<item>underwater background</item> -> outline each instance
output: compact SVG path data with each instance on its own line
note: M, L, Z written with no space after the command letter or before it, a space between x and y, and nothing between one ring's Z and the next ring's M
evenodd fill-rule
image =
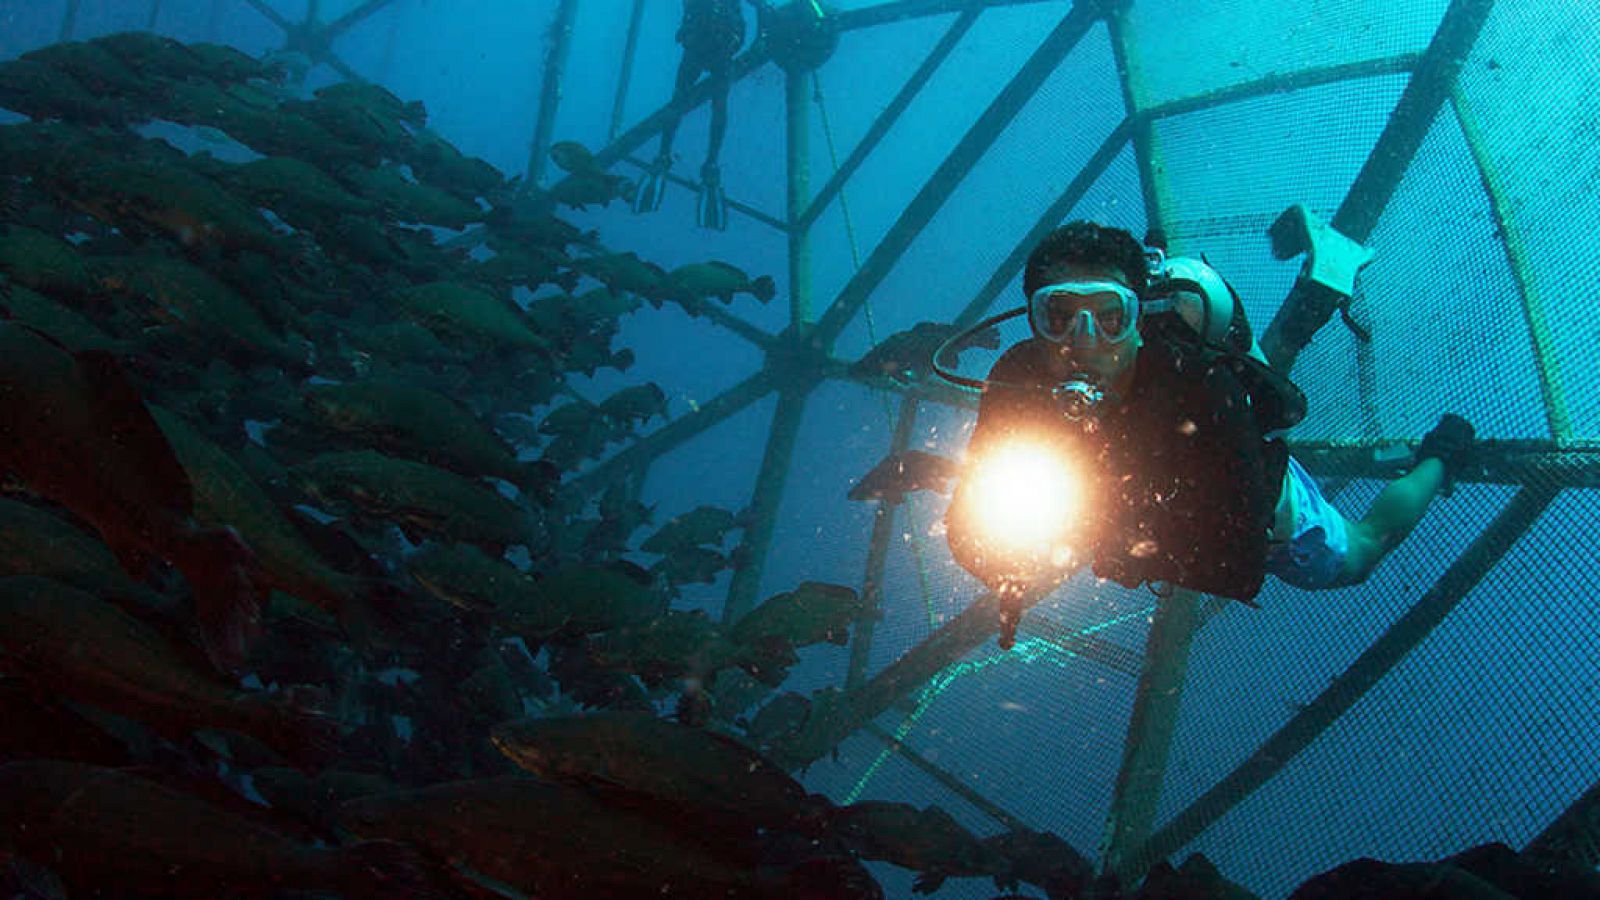
M871 800L940 808L977 839L1021 828L1056 834L1097 868L1111 854L1130 893L1152 863L1203 854L1226 879L1262 897L1279 897L1346 860L1433 861L1494 841L1521 852L1537 839L1563 862L1594 868L1592 789L1600 778L1600 619L1600 492L1600 266L1587 241L1600 225L1600 29L1588 5L1550 0L1090 2L840 2L824 9L836 44L815 69L763 62L733 81L720 173L732 207L726 231L696 225L694 179L707 148L708 106L697 103L678 129L672 182L659 209L636 215L623 195L554 210L582 236L557 266L575 278L498 284L521 307L607 285L646 301L618 318L608 347L632 350L631 365L572 367L518 401L517 361L464 340L449 394L491 425L524 462L549 459L555 431L533 428L554 410L654 383L663 401L594 452L558 460L564 500L545 504L539 540L505 557L537 575L558 555L650 569L664 560L641 544L674 518L709 505L741 515L708 577L671 577L667 609L731 625L741 611L813 581L848 587L868 609L796 649L785 677L741 702L719 696L705 727L745 740L836 806ZM1043 231L1074 218L1167 235L1174 253L1205 256L1237 289L1259 336L1295 289L1304 258L1275 259L1266 230L1295 203L1374 250L1344 321L1334 316L1292 362L1311 409L1288 441L1342 512L1360 514L1444 411L1470 418L1485 446L1484 461L1361 586L1310 594L1269 578L1256 607L1185 596L1164 616L1159 597L1080 574L1027 615L1016 648L1001 652L989 631L890 687L879 677L983 597L984 587L953 562L941 531L946 494L919 489L897 503L848 494L892 450L961 456L976 402L921 371L853 364L922 323L963 323L1022 304L1021 260ZM511 178L546 191L581 173L551 161L551 145L575 141L636 188L672 94L681 4L667 1L0 0L0 59L137 30L282 61L286 38L338 22L331 44L305 39L307 77L278 97L305 102L350 72L426 109L426 130ZM226 389L258 396L207 421L230 453L272 451L272 401L366 370L283 366L269 379L222 353L241 375ZM774 295L664 301L583 259L629 252L667 272L713 259L774 282ZM405 582L406 560L445 539L393 534L377 516L294 496L290 478L273 501L348 522L385 577ZM233 166L266 156L226 125L147 116L125 127ZM482 759L412 769L390 748L385 776L406 786L507 773ZM384 669L451 695L457 675L374 657L323 690L337 694ZM559 682L539 698L519 684L515 711L605 711ZM113 227L134 211L70 187L41 194ZM199 269L238 252L199 250L147 216L144 232ZM887 897L911 896L918 869L876 859L865 864ZM790 693L803 725L753 738L756 712ZM1026 328L1010 322L999 345L962 353L960 371L976 379ZM982 899L1003 893L990 878L954 876L935 896ZM271 323L334 357L292 301ZM52 178L6 159L21 208ZM493 225L475 221L412 229L439 247ZM0 124L45 120L6 100L28 92L0 77ZM807 208L867 137L870 150L820 209ZM650 702L666 718L680 694L681 657ZM182 378L129 365L147 401ZM202 380L210 337L195 331L183 370ZM319 448L315 431L277 461L292 468ZM533 667L560 682L551 653L529 645ZM562 543L584 523L611 543ZM345 331L382 320L381 308L341 319ZM379 706L365 699L348 726L371 724ZM470 200L479 221L498 201L487 190ZM750 9L746 54L765 54ZM252 795L235 754L227 784ZM850 710L873 684L892 694ZM328 294L361 293L356 272ZM825 710L840 733L816 739Z

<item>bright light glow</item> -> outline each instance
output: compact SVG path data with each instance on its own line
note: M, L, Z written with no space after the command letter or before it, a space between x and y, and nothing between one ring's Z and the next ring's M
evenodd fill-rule
M1080 480L1067 457L1044 443L1020 440L997 447L982 456L973 474L972 494L979 528L987 540L1011 550L1041 557L1057 557L1065 548L1058 546L1081 513L1082 493Z

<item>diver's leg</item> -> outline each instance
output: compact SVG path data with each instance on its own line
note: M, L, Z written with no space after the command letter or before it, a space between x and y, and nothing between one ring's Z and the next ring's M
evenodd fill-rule
M728 103L731 84L727 63L725 60L722 64L712 69L709 79L712 86L710 127L707 154L705 162L706 166L716 166L725 136L728 122Z
M677 71L672 100L675 103L683 98L694 84L703 67L695 54L686 49ZM668 120L662 131L658 159L670 159L671 150L680 121L680 117L674 116Z
M1364 581L1381 561L1411 533L1445 483L1446 467L1437 457L1423 460L1409 473L1391 482L1379 495L1361 520L1353 522L1347 519L1348 550L1340 574L1333 587L1350 586Z

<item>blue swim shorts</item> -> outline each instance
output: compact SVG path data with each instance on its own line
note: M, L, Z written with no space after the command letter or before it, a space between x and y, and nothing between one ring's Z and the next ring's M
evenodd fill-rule
M1349 549L1345 519L1325 499L1315 481L1291 455L1286 471L1275 523L1290 523L1286 534L1274 534L1267 560L1267 571L1287 583L1309 591L1331 586L1341 571Z

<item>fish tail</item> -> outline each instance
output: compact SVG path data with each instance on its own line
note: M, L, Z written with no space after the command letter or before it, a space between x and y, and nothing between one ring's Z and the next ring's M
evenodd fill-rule
M397 841L371 840L348 845L336 851L339 889L342 895L352 898L371 898L385 900L396 898L447 898L459 895L449 888L449 880L440 866L429 861L411 846Z
M221 671L234 672L242 666L251 646L262 632L262 608L268 593L254 554L230 528L192 533L180 543L173 560L189 583L193 594L204 650Z
M755 279L751 285L751 292L762 304L768 303L775 297L776 287L774 279L768 275L764 275Z

